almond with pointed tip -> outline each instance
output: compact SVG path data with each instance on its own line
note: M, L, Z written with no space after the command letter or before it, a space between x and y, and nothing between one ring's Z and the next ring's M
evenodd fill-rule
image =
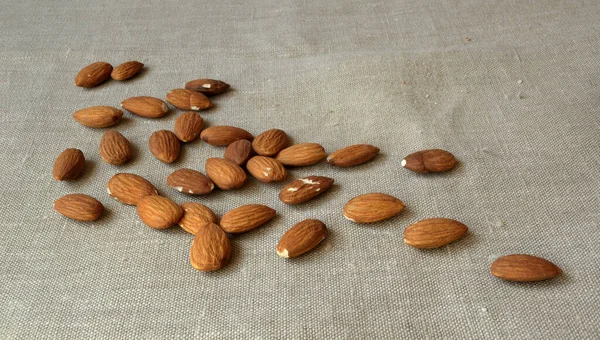
M262 156L254 156L246 163L246 168L250 174L260 181L266 183L284 181L287 177L287 171L281 163L273 158Z
M230 144L227 147L224 154L224 158L233 162L241 166L247 162L249 158L251 158L253 154L252 145L250 141L245 139L241 139Z
M328 232L324 223L315 219L307 219L296 224L283 235L278 244L276 249L279 256L283 258L294 258L306 253L316 247L320 242L326 238Z
M217 225L213 223L209 223L205 227L201 228L196 232L190 251L190 262L193 268L202 271L212 271L220 269L229 262L231 254L231 246L230 241L226 233Z
M304 178L298 179L285 186L280 192L279 197L281 201L287 204L299 204L307 201L321 194L329 189L334 184L334 179L321 176L309 176Z
M94 221L99 219L102 215L104 211L104 207L99 201L89 195L81 194L69 194L57 199L54 203L54 210L63 215L72 219L83 221Z
M270 220L275 216L276 212L275 210L265 205L257 204L247 204L231 210L222 216L220 223L221 228L228 233L243 233L254 229L262 225Z
M183 142L190 142L194 140L199 136L201 131L203 127L203 119L198 113L194 112L185 112L180 115L175 121L174 130L175 135Z
M404 232L404 239L405 243L416 248L425 249L438 248L458 240L464 236L468 230L468 227L457 221L446 218L429 218L417 222L408 226Z
M151 195L158 195L156 188L147 180L139 175L128 173L118 173L109 180L107 184L107 191L109 196L117 200L122 203L130 205L136 205L141 198Z
M57 158L54 163L53 169L52 173L55 180L67 181L74 180L81 176L84 170L85 166L85 158L81 150L73 148L68 148L61 153Z
M168 112L168 108L167 104L163 101L157 98L146 96L138 96L129 98L121 102L121 107L130 112L136 115L148 118L158 118L164 116Z
M315 164L321 161L326 155L324 148L320 144L314 143L304 143L290 146L280 151L275 158L276 160L280 161L283 165L290 166L306 166Z
M171 200L165 197L157 195L152 195L141 198L136 206L138 215L144 224L155 229L165 229L177 224L183 213L182 208L177 204Z
M402 160L401 165L407 169L417 173L435 173L448 171L455 167L457 162L453 154L447 151L439 149L430 149L428 150L418 151L407 156Z
M113 107L107 106L94 106L86 108L77 111L72 115L75 120L81 124L88 127L97 128L103 128L112 126L116 124L121 121L123 115L123 111Z
M109 164L120 165L127 163L132 158L132 150L129 142L123 135L116 131L112 130L109 130L104 133L99 146L99 153L102 159Z
M561 273L561 269L550 261L536 256L521 254L514 254L501 257L492 263L491 268L491 274L499 278L510 281L523 282L530 282L551 279L557 276Z
M213 182L216 186L223 190L232 190L240 188L245 182L247 178L245 171L238 165L228 160L219 158L207 158L205 166L205 171L207 175Z
M204 94L194 91L186 89L175 89L168 92L166 96L166 100L171 104L176 107L183 110L192 110L197 111L207 109L212 107L212 103Z
M255 138L252 143L252 147L257 154L263 156L274 156L282 150L287 147L288 143L289 143L287 134L283 130L277 129L271 129L262 133Z
M183 210L183 214L181 218L178 223L182 229L191 234L195 235L199 229L205 226L209 223L213 223L218 224L218 219L212 210L204 205L196 202L187 202L180 205Z
M158 159L163 162L167 163L171 163L178 159L180 154L181 148L180 142L176 135L172 132L168 130L159 130L152 134L149 140L149 148L152 154Z
M201 132L200 137L203 141L209 144L216 146L227 146L232 143L241 139L252 140L253 138L252 134L245 130L237 127L229 126L213 126L206 129Z
M127 80L132 78L140 72L144 65L143 63L136 61L129 61L119 65L112 70L111 75L112 79L120 81Z
M185 84L185 88L191 90L195 91L200 92L206 95L213 95L220 94L227 91L230 87L230 85L224 82L219 80L209 79L204 78L202 79L198 79L190 81Z
M81 69L75 78L75 85L81 87L90 88L99 85L109 79L113 68L111 64L104 62L95 62Z
M349 167L365 163L369 161L375 157L379 153L380 149L374 146L366 144L359 144L355 145L352 145L338 150L330 154L327 158L327 162L335 166L340 167Z
M348 201L343 210L345 218L356 223L372 223L388 219L397 215L404 210L405 206L403 202L396 198L390 195L382 193L371 193L358 196Z
M212 192L214 188L213 182L206 176L200 172L190 169L182 168L184 169L179 169L170 174L167 178L167 184L172 188L180 192L191 195L206 195Z

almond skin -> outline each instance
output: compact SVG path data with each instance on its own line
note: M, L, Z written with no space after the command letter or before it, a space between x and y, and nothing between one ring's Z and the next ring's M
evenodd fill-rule
M324 223L315 219L307 219L296 224L284 234L280 240L276 249L279 256L283 258L295 258L315 248L320 242L326 238L328 232Z
M183 168L175 171L167 177L167 184L174 189L180 192L191 195L206 195L212 192L214 188L213 182L206 176L200 172L190 169Z
M86 108L77 111L72 115L75 120L81 124L88 127L97 128L103 128L112 126L116 124L121 121L123 115L123 111L113 107L107 106L94 106Z
M81 87L89 88L94 87L104 82L109 79L113 68L109 63L103 62L95 62L81 69L75 78L75 85Z
M417 173L434 173L447 171L453 169L457 162L453 154L447 151L439 149L432 149L415 152L409 155L404 158L401 163L402 166L407 169Z
M218 223L218 219L214 213L211 209L199 203L195 202L187 202L180 205L183 210L183 214L181 218L178 223L182 229L191 234L195 235L199 229L205 226L209 223Z
M132 158L132 150L129 142L123 135L116 131L112 130L107 130L104 134L100 142L99 151L101 158L107 163L115 165L121 165L126 163Z
M185 84L185 88L194 91L200 92L206 95L213 95L220 94L227 91L230 87L230 85L224 82L219 80L207 79L199 79L190 81Z
M121 102L121 107L130 112L136 115L148 118L156 118L164 116L168 112L168 108L167 104L163 101L157 98L145 96L141 96L137 97L132 97L125 100Z
M403 202L390 195L381 193L371 193L358 196L348 201L343 210L345 218L356 223L372 223L388 219L397 215L402 212L405 206Z
M468 232L468 227L457 221L445 218L429 218L417 222L408 226L404 232L404 239L405 243L416 248L423 249L439 248L462 238Z
M209 144L216 146L227 146L232 143L238 140L244 139L248 140L252 140L253 136L247 131L243 129L231 126L213 126L206 129L201 132L200 137L203 141Z
M263 156L273 156L277 155L280 151L287 147L288 143L289 143L287 134L283 130L277 129L271 129L262 133L255 138L252 143L252 147L257 154Z
M183 142L190 142L198 138L203 127L203 119L198 113L194 112L185 112L180 115L175 121L174 130L175 135Z
M141 220L148 226L155 229L165 229L177 224L183 213L182 208L174 202L169 199L168 198L156 195L152 195L141 198L137 205L137 213Z
M531 255L517 254L502 256L492 263L491 268L491 274L499 278L510 281L523 282L530 282L551 279L557 276L561 273L561 269L551 262L545 259Z
M127 173L118 173L110 179L107 185L107 191L110 196L122 203L130 205L136 205L141 198L151 195L159 195L156 189L149 181L138 175Z
M380 149L374 146L366 144L359 144L355 145L352 145L338 150L330 154L327 158L327 162L335 166L340 167L349 167L365 163L369 161L375 157L379 153Z
M55 180L67 181L77 179L83 173L85 166L85 158L81 150L76 149L72 148L68 148L61 153L57 158L54 163L53 169L52 173Z
M213 106L211 102L204 94L198 92L185 89L175 89L168 92L166 96L166 100L174 106L180 109L185 110L192 110L197 111L207 109Z
M304 143L290 146L280 151L275 158L276 160L280 161L283 165L290 166L306 166L315 164L321 161L326 155L324 148L320 144L314 143Z
M321 194L329 189L334 184L334 179L321 176L311 176L299 179L298 179L285 186L280 192L279 197L282 202L289 204L299 204L307 201Z
M144 64L140 62L136 61L129 61L124 63L123 63L118 66L114 68L111 74L112 79L120 81L129 79L135 76L143 68Z
M225 232L232 233L243 233L254 229L262 225L270 220L275 216L276 212L275 210L267 206L259 204L247 204L249 205L244 205L229 211L221 219L220 226Z
M247 178L245 171L238 165L228 160L217 158L208 158L206 161L205 170L207 175L213 182L216 186L223 190L231 190L239 188L244 184Z
M247 162L249 158L253 156L252 144L249 140L241 139L230 144L226 149L224 154L224 158L233 162L241 166Z
M149 148L152 154L158 159L166 163L171 163L178 159L180 154L181 148L180 142L176 135L172 132L167 130L159 130L152 134L149 140Z
M89 195L81 194L69 194L57 199L54 203L54 210L65 216L76 220L85 221L94 221L99 219L102 215L104 211L104 207L99 201Z
M193 268L202 271L212 271L220 269L229 262L231 254L231 245L226 233L217 225L213 223L209 223L204 227L199 229L195 235L190 251L190 261Z
M247 163L246 168L250 174L260 181L266 183L284 181L287 177L287 171L281 163L273 158L261 156L253 156Z

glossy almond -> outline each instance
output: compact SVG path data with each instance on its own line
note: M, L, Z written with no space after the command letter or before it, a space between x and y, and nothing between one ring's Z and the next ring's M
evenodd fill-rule
M468 227L457 221L445 218L429 218L417 222L408 226L404 232L404 239L405 243L416 248L425 249L442 247L443 246L458 240L464 236L468 230Z
M216 146L227 146L232 143L241 139L252 140L253 136L247 131L243 129L237 127L229 126L213 126L201 131L200 138L207 143Z
M275 158L284 165L291 166L306 166L315 164L321 161L326 155L324 148L320 144L314 143L304 143L290 146L280 151Z
M159 130L152 134L149 140L149 147L152 154L158 159L166 163L171 163L178 159L180 155L181 147L180 142L176 135L172 132L167 130Z
M190 142L194 140L199 136L201 131L203 127L203 119L198 113L194 112L185 112L180 115L175 121L174 130L175 135L183 142Z
M136 205L141 198L151 195L157 195L158 193L156 189L149 181L138 175L127 173L118 173L110 179L107 185L107 191L110 196L122 203L130 205Z
M278 161L272 158L263 156L254 156L247 162L246 167L249 173L253 176L258 180L265 183L284 181L287 177L287 171L282 164Z
M253 155L252 144L249 140L241 139L230 144L226 149L224 154L224 158L233 162L239 165L245 164L248 160Z
M223 190L231 190L239 188L244 184L247 178L245 171L238 165L228 160L219 158L208 158L206 162L205 169L207 175L213 182L216 186Z
M434 173L448 171L455 167L457 162L453 154L447 151L439 149L431 149L429 150L425 150L413 153L407 156L402 160L401 165L405 168L417 173Z
M76 220L85 221L94 221L100 218L104 211L103 205L97 200L89 195L81 194L69 194L57 199L54 203L54 209L59 213L65 216Z
M209 223L204 227L199 229L195 235L190 251L190 262L193 268L202 271L212 271L220 269L229 262L231 254L231 246L230 241L226 233L217 225L213 223Z
M205 226L209 223L213 223L218 224L218 219L212 210L204 205L196 202L187 202L180 205L183 210L183 214L181 218L178 223L185 231L191 234L195 235L199 229Z
M315 219L307 219L296 224L283 235L278 244L276 250L278 255L283 258L295 258L315 248L320 242L326 238L328 232L324 223Z
M214 188L213 182L206 176L200 172L190 169L183 168L175 171L167 177L167 184L172 188L183 193L193 195L205 195L211 193Z
M112 126L116 124L121 121L123 115L123 111L113 107L107 106L94 106L86 108L77 111L72 115L75 120L81 124L88 127L97 128L103 128Z
M83 173L85 166L85 158L81 150L76 149L72 148L68 148L61 153L57 158L54 163L53 169L52 173L55 180L67 181L76 179Z
M132 156L132 150L129 142L123 135L116 131L112 130L107 130L104 134L101 140L99 148L99 152L102 159L109 164L118 165L124 164L130 160Z
M214 95L222 93L227 91L230 87L230 85L224 82L219 80L209 79L204 78L202 79L198 79L190 81L185 84L185 88L191 90L195 91L200 92L207 95Z
M244 205L229 211L221 219L220 226L225 231L229 233L243 233L254 229L262 225L274 217L276 213L275 210L267 206L259 204L247 204L249 205Z
M135 76L143 68L144 64L140 62L136 61L129 61L124 63L123 63L118 66L114 68L111 74L112 79L120 81L129 79Z
M525 282L539 281L544 280L551 279L559 275L561 272L560 268L548 260L538 257L530 255L518 254L502 256L492 263L491 268L492 275L502 279L510 281Z
M95 62L85 67L79 71L75 78L75 86L90 88L98 85L104 82L109 79L113 68L109 63L103 62Z
M212 107L212 103L204 94L194 91L186 89L175 89L168 92L166 96L166 100L174 106L180 109L185 110L192 110L197 111L206 109Z
M338 150L330 154L327 158L327 162L335 166L342 167L348 167L357 165L365 163L369 161L375 157L379 153L380 149L374 146L366 144L358 144L356 145L352 145Z
M298 179L285 186L280 192L279 197L282 202L289 204L299 204L307 201L321 194L329 189L334 184L334 179L321 176L311 176L299 179Z
M371 223L381 221L395 216L402 212L405 206L403 202L396 198L390 195L381 193L371 193L358 196L348 201L343 210L345 218L356 223Z
M157 98L145 96L138 96L129 98L121 102L121 107L130 112L136 115L148 118L156 118L164 116L168 112L168 108L167 104L163 101Z
M151 195L140 199L137 205L137 213L141 220L148 226L155 229L164 229L176 224L180 219L183 213L182 208L176 203L165 197L157 195Z
M271 129L262 133L255 138L252 143L252 147L257 154L263 156L274 156L282 150L287 147L288 143L289 143L287 134L283 130L277 129Z

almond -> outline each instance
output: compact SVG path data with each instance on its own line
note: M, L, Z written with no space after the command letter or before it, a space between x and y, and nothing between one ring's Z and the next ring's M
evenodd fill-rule
M273 158L261 156L253 156L247 163L246 168L250 174L260 181L266 183L284 181L287 177L287 171L281 163Z
M247 204L229 211L221 219L220 226L225 232L232 233L243 233L254 229L262 225L270 220L275 216L276 212L275 210L267 206L259 204Z
M438 248L458 240L464 236L468 230L468 227L457 221L445 218L429 218L417 222L408 226L404 232L404 239L405 243L416 248L425 249Z
M499 278L510 281L525 282L539 281L544 280L551 279L557 276L561 273L561 269L551 262L542 258L530 255L518 254L502 256L492 263L491 268L491 274Z
M141 96L137 97L132 97L125 100L121 102L121 107L134 114L140 116L148 118L156 118L164 116L168 112L168 108L167 104L163 101L157 98L145 96Z
M374 146L366 144L358 144L356 145L352 145L338 150L330 154L327 158L327 162L335 166L342 167L348 167L357 165L362 164L369 161L375 157L379 153L380 149Z
M195 91L200 92L206 95L213 95L220 94L227 91L230 87L230 85L224 82L219 80L207 79L198 79L190 81L185 84L185 88L191 90Z
M60 198L54 202L54 209L59 213L65 216L76 220L85 221L94 221L100 218L104 211L103 205L99 201L92 197L84 194L69 194Z
M205 226L209 223L218 223L218 219L214 213L211 209L199 203L193 202L187 202L180 205L183 210L183 214L181 218L178 223L181 227L183 229L187 232L195 235L199 229Z
M231 254L231 245L226 233L217 225L213 223L209 223L204 227L199 229L195 235L190 251L190 261L193 268L202 271L212 271L220 269L229 262Z
M123 111L113 107L107 106L94 106L86 108L77 111L72 115L75 120L81 124L88 127L97 128L103 128L115 125L116 124L121 121L123 115Z
M287 147L289 141L286 133L279 129L271 129L262 133L256 137L252 143L252 147L257 154L263 156L274 156L286 147Z
M395 216L402 212L405 206L403 202L390 195L381 193L371 193L358 196L348 201L343 210L345 218L356 223L371 223L381 221Z
M306 166L315 164L321 161L326 155L324 148L320 144L314 143L304 143L290 146L280 151L275 158L284 165L291 166Z
M212 107L212 103L206 96L201 93L190 90L184 89L175 89L168 92L166 96L166 100L174 106L180 109L185 110L192 110L197 111L206 109Z
M252 144L249 140L243 139L234 142L230 144L226 149L224 154L224 158L233 162L241 166L246 163L249 158L253 155Z
M279 256L283 258L295 258L315 248L327 235L327 230L324 223L315 219L307 219L296 224L285 233L281 238L276 249Z
M90 88L98 85L104 82L109 79L113 68L109 63L103 62L95 62L81 69L75 78L75 86Z
M155 229L164 229L176 224L180 219L183 213L182 208L174 202L164 196L152 195L151 196L147 196L140 199L137 205L137 213L141 220L148 226Z
M53 170L53 176L55 180L67 181L76 179L83 173L85 166L85 158L81 150L76 149L72 148L68 148L61 153L57 158L54 163Z
M135 76L143 68L144 64L140 62L136 61L130 61L123 63L112 70L111 77L115 80L121 81L129 79Z
M450 152L439 149L431 149L416 152L407 156L402 160L401 165L405 168L417 173L426 173L435 172L433 173L448 171L455 167L457 162L454 156Z
M107 191L110 196L122 203L130 205L136 205L141 198L151 195L158 195L156 188L148 181L141 176L129 173L118 173L110 179L107 185Z
M198 113L194 112L185 112L178 117L175 122L174 131L177 137L183 142L190 142L194 140L199 136L201 131L203 127L203 119Z
M282 202L289 204L297 204L305 202L315 197L328 190L334 184L334 179L321 176L311 176L299 179L298 179L285 186L280 192L279 197Z
M245 171L238 165L228 160L217 158L208 158L206 162L205 169L207 175L213 182L216 186L223 190L231 190L239 188L244 184L247 178Z
M238 140L244 139L248 140L252 140L253 136L247 131L243 129L231 126L214 126L206 129L200 134L200 138L207 143L216 146L227 146L232 143Z
M171 163L178 159L180 154L181 148L180 142L176 135L172 132L167 130L159 130L152 134L149 140L149 148L152 154L158 159L166 163Z
M175 171L167 177L167 184L174 189L180 192L192 195L205 195L211 193L214 188L213 182L206 176L200 172L193 170L184 168Z
M123 135L116 131L112 130L107 130L104 134L101 140L99 148L99 152L102 159L109 164L118 165L124 164L130 160L132 156L132 151L128 140Z

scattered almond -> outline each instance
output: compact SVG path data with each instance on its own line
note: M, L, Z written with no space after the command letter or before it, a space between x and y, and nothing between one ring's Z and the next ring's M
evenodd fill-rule
M123 135L116 131L112 130L107 130L104 134L101 140L99 148L99 152L102 159L109 164L118 165L124 164L130 160L132 156L132 150L129 142Z
M199 136L201 131L203 127L203 119L198 113L194 112L185 112L180 115L175 121L174 130L175 135L183 142L190 142L194 140Z
M180 205L183 210L183 214L181 218L178 223L182 229L191 234L195 235L199 229L205 226L209 223L218 223L218 219L214 213L211 209L199 203L195 202L187 202Z
M402 212L405 207L404 203L391 195L380 193L371 193L358 196L348 201L343 210L345 218L356 223L371 223L381 221L395 216Z
M183 211L179 205L165 197L157 195L150 195L152 196L147 196L140 199L137 205L137 213L141 220L148 226L155 229L164 229L176 224L180 219L183 213Z
M530 255L518 254L502 256L492 263L491 268L491 274L499 278L510 281L525 282L539 281L544 280L551 279L559 275L561 272L560 268L548 260L538 257Z
M163 101L157 98L145 96L138 96L129 98L121 102L121 107L130 112L136 115L148 118L156 118L164 116L168 112L168 108L167 104Z
M275 158L276 160L280 161L283 165L292 166L306 166L315 164L321 161L326 155L324 148L320 144L314 143L304 143L290 146L280 151Z
M315 197L328 190L334 184L334 179L321 176L311 176L299 179L298 179L285 186L280 192L279 197L282 202L289 204L299 204L307 201Z
M219 80L207 79L198 79L190 81L185 84L185 88L191 90L195 91L200 92L206 95L213 95L220 94L227 91L230 87L230 85L224 82Z
M67 181L76 179L83 173L85 166L85 158L81 150L76 149L72 148L68 148L61 153L57 158L54 163L53 169L52 173L55 180Z
M54 202L54 209L59 213L65 216L76 220L85 221L94 221L100 218L104 211L103 205L97 200L89 195L81 194L69 194L60 198Z
M213 182L216 186L223 190L231 190L239 188L244 184L247 178L245 171L238 165L228 160L219 158L208 158L206 161L205 170L207 175Z
M434 173L447 171L454 168L457 162L453 154L447 151L439 149L431 149L429 150L425 150L413 153L407 156L402 160L401 165L405 168L417 173L427 173L434 172Z
M315 219L307 219L296 224L283 235L279 242L276 250L278 255L283 258L295 258L315 248L327 235L327 230L324 223Z
M180 109L185 110L192 110L197 111L206 109L212 107L211 101L203 94L195 91L184 89L175 89L168 92L166 96L166 100L174 106Z
M116 80L120 81L129 79L135 76L143 68L144 64L137 61L130 61L123 63L118 66L112 70L111 77Z
M374 146L366 144L358 144L356 145L352 145L338 150L330 154L327 158L327 162L335 166L342 167L349 167L357 165L362 164L369 161L375 157L379 153L380 149Z
M240 139L230 144L227 147L224 154L224 158L233 162L241 166L247 162L249 158L253 155L252 144L249 140L244 139Z
M201 228L196 232L190 251L190 261L193 268L202 271L212 271L220 269L229 262L231 254L231 245L226 233L217 225L213 223L208 223L205 227Z
M121 121L123 115L123 111L113 107L107 106L94 106L86 108L76 111L73 115L73 117L76 121L85 126L95 128L103 128L112 126L116 124Z
M167 184L172 188L180 192L192 195L206 195L212 192L214 188L213 182L206 176L200 172L190 169L183 168L175 171L167 177Z
M216 146L227 146L232 143L238 140L244 139L248 140L252 140L253 136L247 131L243 129L231 126L213 126L201 131L200 138L207 143Z
M178 159L180 154L181 148L180 142L176 135L172 132L167 130L159 130L152 134L149 140L149 147L152 154L158 159L166 163L171 163Z
M98 85L104 82L109 79L113 68L109 63L103 62L95 62L81 69L75 78L75 86L90 88Z
M259 204L247 204L229 211L221 219L220 226L225 232L232 233L243 233L254 229L262 225L273 218L277 214L275 210L267 206Z
M159 195L156 189L149 181L138 175L127 173L118 173L110 179L107 185L107 191L110 196L122 203L130 205L136 205L141 198L151 195Z
M468 230L468 227L457 221L445 218L429 218L417 222L408 226L404 232L404 239L405 243L416 248L425 249L438 248L458 240L464 236Z
M284 181L287 177L287 171L282 164L278 161L272 158L263 156L253 156L247 163L246 168L250 174L260 181L266 183Z
M257 154L263 156L274 156L286 147L289 143L287 135L285 132L279 129L271 129L262 133L255 138L252 143L252 147Z

